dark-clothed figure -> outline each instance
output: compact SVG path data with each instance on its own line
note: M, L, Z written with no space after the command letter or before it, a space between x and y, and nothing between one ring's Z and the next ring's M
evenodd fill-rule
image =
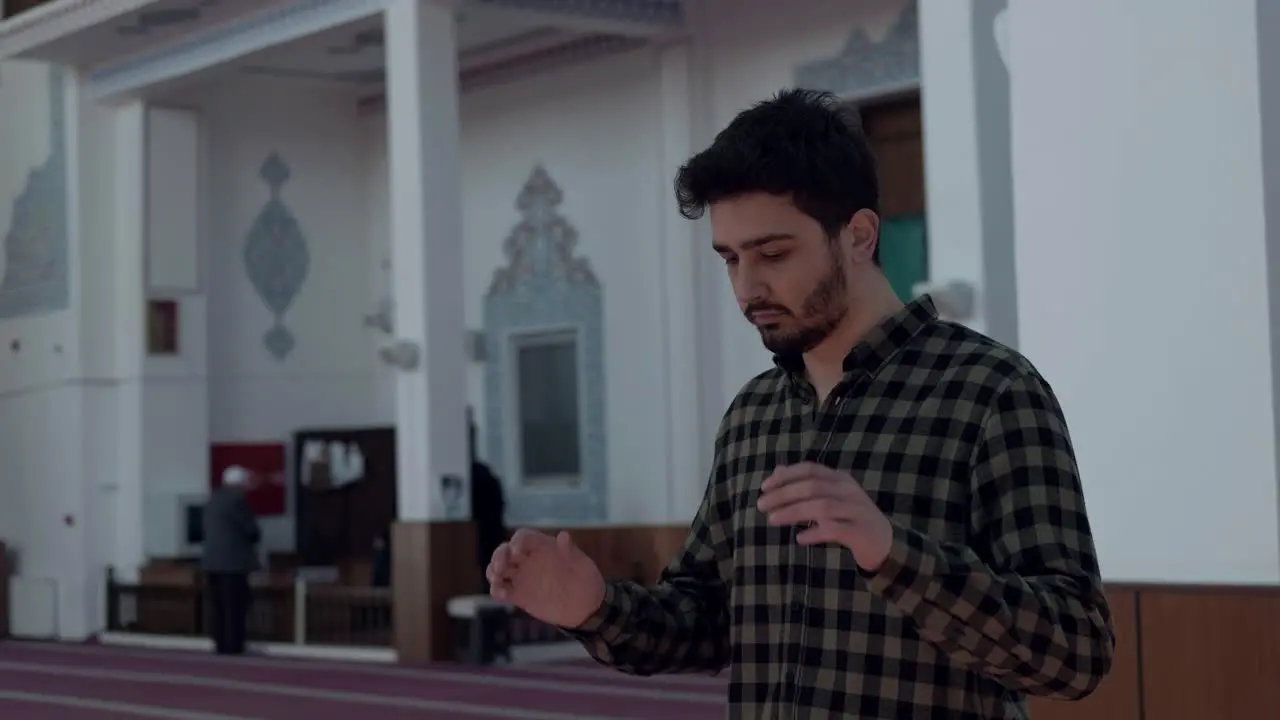
M251 479L248 470L233 466L224 473L222 486L213 492L204 508L203 524L204 534L202 566L205 574L210 608L210 630L217 654L243 654L246 644L247 620L250 603L249 575L260 567L256 548L261 536L259 525L244 493Z
M496 552L488 572L495 596L574 634L597 661L633 674L729 671L729 718L1025 720L1028 695L1068 700L1090 695L1111 669L1116 636L1102 584L1079 472L1062 407L1046 379L1019 352L939 316L929 296L902 303L879 265L879 189L874 157L856 116L831 94L796 90L744 111L677 174L676 197L686 218L710 214L711 248L721 260L740 309L774 357L774 365L747 382L728 407L713 446L712 474L685 543L654 586L607 580L566 532L554 537L522 528Z
M388 531L382 531L375 539L373 545L373 554L371 566L371 585L376 588L389 588L391 584L391 551Z
M508 530L505 524L505 498L501 481L487 464L480 460L476 451L476 426L469 416L469 444L471 459L471 509L477 535L477 559L481 571L483 592L489 592L488 580L484 578L484 570L495 551L508 538Z

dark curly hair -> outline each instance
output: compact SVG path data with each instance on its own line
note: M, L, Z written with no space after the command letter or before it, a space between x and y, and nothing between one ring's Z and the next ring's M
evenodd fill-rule
M789 197L798 209L818 222L829 237L834 238L859 210L879 211L879 188L875 161L857 113L830 93L803 89L789 89L740 113L714 140L711 146L693 157L679 171L675 180L675 192L682 216L698 220L710 204L756 191ZM873 259L879 265L878 246Z

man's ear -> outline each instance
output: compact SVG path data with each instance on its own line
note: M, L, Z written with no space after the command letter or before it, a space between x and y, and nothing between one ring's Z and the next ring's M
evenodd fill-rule
M845 228L845 234L848 240L851 259L856 263L869 263L873 261L879 238L880 219L876 213L868 209L863 209L854 214Z

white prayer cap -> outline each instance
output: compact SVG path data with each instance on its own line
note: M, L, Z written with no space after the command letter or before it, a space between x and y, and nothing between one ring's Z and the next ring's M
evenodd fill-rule
M225 469L222 475L222 484L226 486L235 487L239 487L248 484L251 474L246 468L234 465Z

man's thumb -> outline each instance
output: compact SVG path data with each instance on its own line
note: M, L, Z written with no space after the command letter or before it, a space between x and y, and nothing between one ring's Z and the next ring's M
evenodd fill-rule
M566 531L560 531L556 538L557 549L563 554L569 554L574 548L574 544L568 532Z

